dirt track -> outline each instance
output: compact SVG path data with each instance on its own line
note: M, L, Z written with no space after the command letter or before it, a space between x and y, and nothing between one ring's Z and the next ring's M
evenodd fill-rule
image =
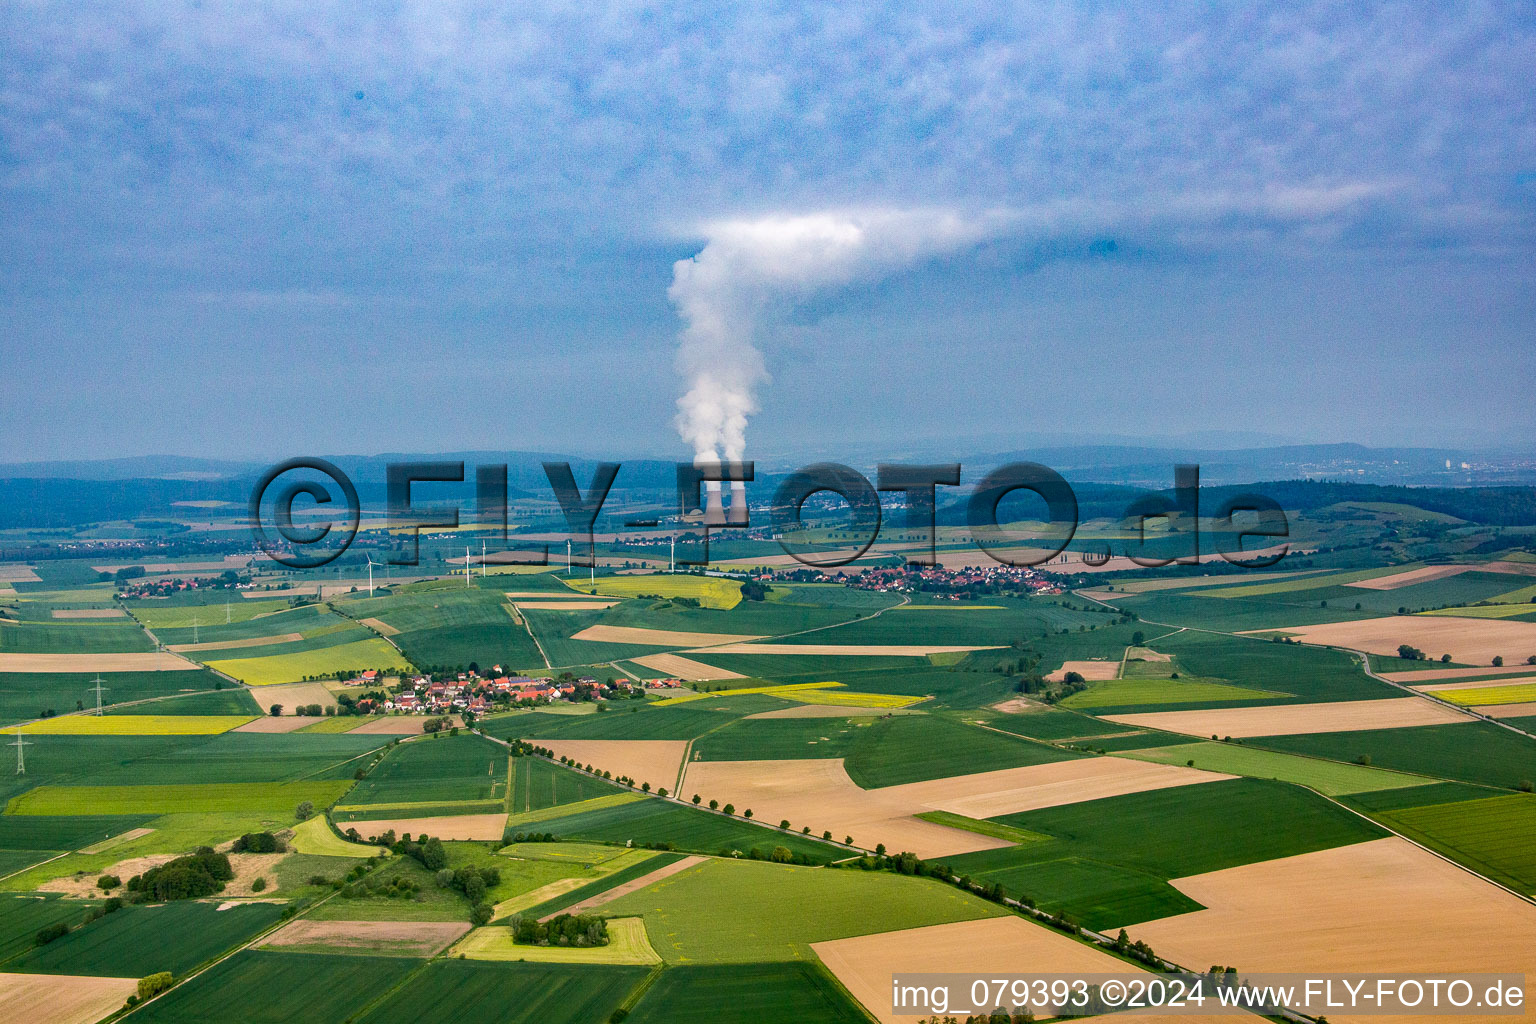
M713 680L737 678L744 678L741 674L713 666L674 654L654 654L631 659L637 664L674 677L686 680Z

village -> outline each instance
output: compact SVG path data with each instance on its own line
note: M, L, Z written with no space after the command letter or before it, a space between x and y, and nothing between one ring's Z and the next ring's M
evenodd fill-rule
M358 712L439 715L455 713L478 717L497 711L561 703L578 704L622 699L643 700L647 689L674 689L684 685L678 678L635 681L576 676L568 672L555 677L511 676L503 674L500 666L494 666L487 677L473 671L457 672L450 678L435 679L429 674L417 674L403 680L397 692L380 701L368 695L356 700ZM368 670L347 681L350 686L377 687L386 681L377 670Z

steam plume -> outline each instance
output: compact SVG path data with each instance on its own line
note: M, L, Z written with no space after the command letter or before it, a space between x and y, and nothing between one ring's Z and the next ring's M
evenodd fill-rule
M774 313L827 290L886 276L928 257L950 253L976 241L996 219L969 220L943 210L872 210L771 216L758 219L718 221L703 226L707 243L697 255L677 262L668 294L684 323L676 369L687 380L688 390L678 401L677 428L700 460L743 459L748 418L757 411L756 388L769 377L756 340Z

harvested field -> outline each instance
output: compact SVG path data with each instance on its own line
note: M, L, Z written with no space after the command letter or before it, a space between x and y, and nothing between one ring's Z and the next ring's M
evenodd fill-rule
M760 636L663 630L625 626L593 625L573 635L571 639L584 641L671 647L702 647L726 644L739 644L762 638Z
M290 715L275 717L269 715L249 722L232 731L240 733L286 733L295 731L323 720L319 718Z
M1106 715L1104 719L1135 727L1159 729L1197 736L1245 737L1342 732L1467 722L1467 716L1423 698L1405 697L1374 700L1310 704L1276 705L1222 709Z
M1536 675L1518 676L1505 679L1459 682L1444 682L1414 685L1413 688L1420 691L1434 693L1484 689L1495 690L1505 687L1523 686L1536 684Z
M732 643L727 645L708 648L708 654L749 654L827 656L862 656L925 657L932 654L957 653L981 650L1000 649L996 646L887 645L768 644L767 644Z
M1022 969L1041 974L1123 973L1136 970L1117 958L1046 927L1012 916L901 930L814 943L811 949L860 1003L883 1024L912 1024L917 1014L893 1015L891 980L893 973L948 973L1016 975Z
M1465 970L1529 973L1536 942L1536 907L1396 836L1173 880L1172 885L1208 908L1135 926L1131 937L1145 940L1166 957L1182 963L1236 962L1249 971L1411 973Z
M1096 660L1088 661L1065 661L1060 668L1045 677L1052 681L1062 681L1068 672L1076 672L1082 676L1084 680L1093 681L1111 680L1117 678L1120 668L1120 661Z
M704 856L690 856L678 860L600 893L563 909L559 913L579 914L604 905L620 897L653 884L704 861Z
M358 620L381 635L389 636L398 634L401 631L378 618L369 617Z
M31 1024L93 1024L121 1007L128 996L137 993L137 979L103 977L0 973L0 1020L27 1021Z
M103 608L99 609L53 609L50 616L55 619L110 619L126 617L126 613L120 608Z
M1407 644L1423 650L1431 658L1448 652L1454 661L1489 665L1495 656L1521 661L1536 653L1536 623L1500 619L1407 615L1297 627L1278 627L1300 642L1396 655L1399 645Z
M282 705L285 714L292 715L295 708L317 704L323 707L337 704L336 699L332 692L320 682L287 684L263 686L259 688L249 688L250 692L264 712L269 710L271 705L276 704Z
M585 600L518 600L514 606L521 609L531 609L536 610L543 609L566 610L601 610L613 607L621 602L617 599L610 600L598 599L589 599Z
M280 853L229 853L232 842L217 846L218 851L227 853L235 877L225 883L225 887L220 894L224 898L244 898L258 895L253 889L253 883L259 878L266 879L266 889L271 889L275 880L275 872L282 861L294 855L291 851Z
M99 870L86 871L51 879L38 886L38 891L59 893L78 898L92 898L101 896L102 891L97 885L97 879L103 874L114 874L125 882L134 876L175 859L176 854L152 854L123 860Z
M32 566L13 564L0 565L0 582L12 583L19 582L41 582L41 578L36 574Z
M1412 585L1456 575L1479 567L1472 565L1443 565L1439 566L1429 566L1386 576L1380 576L1343 585L1354 588L1377 591L1389 591Z
M262 943L263 948L308 947L317 952L340 952L417 957L431 957L468 932L470 924L455 922L411 921L333 921L297 920L270 935Z
M826 829L852 836L857 844L869 849L882 842L891 850L910 850L924 858L1011 846L1005 839L952 828L915 818L921 812L940 810L978 819L1124 794L1225 779L1231 776L1172 766L1110 758L1083 758L866 790L855 785L839 759L690 762L680 793L686 798L695 794L752 809L757 820L772 822L787 818L796 828L810 825L814 834Z
M1383 678L1400 683L1415 684L1428 681L1479 678L1494 676L1530 674L1532 670L1527 664L1517 666L1453 668L1429 669L1390 673L1381 673Z
M1525 703L1517 703L1474 707L1474 711L1496 718L1518 718L1530 716L1536 717L1536 702L1527 702Z
M196 652L210 650L223 650L266 646L283 643L302 641L305 637L296 631L277 635L233 640L167 645L167 649L176 652Z
M0 672L13 673L93 673L197 670L199 665L169 652L64 654L0 652Z
M1171 662L1172 655L1159 652L1147 647L1127 647L1126 660L1138 660L1163 663Z
M654 654L631 659L637 664L671 676L687 680L713 680L739 678L744 678L741 674L706 664L676 654Z
M422 734L427 720L438 716L416 715L391 715L387 716L371 716L365 719L358 719L363 723L353 729L349 730L349 734L364 735L415 735ZM457 715L451 716L453 725L462 727L464 721Z
M602 771L611 771L615 777L625 774L639 783L650 782L653 788L665 787L671 792L675 787L687 746L686 741L676 740L538 740L536 744L553 750L557 756L569 757L583 765L590 764Z
M444 840L501 840L506 819L506 814L496 813L433 817L361 820L346 822L342 827L346 829L355 829L364 839L392 830L399 836L409 832L412 836L428 835Z

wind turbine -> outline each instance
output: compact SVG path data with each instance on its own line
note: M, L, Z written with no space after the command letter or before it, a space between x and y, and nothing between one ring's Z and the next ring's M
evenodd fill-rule
M373 563L370 554L364 553L367 559L369 579L368 590L370 598L374 593L373 575Z
M466 588L472 587L472 563L470 550L469 546L466 546L465 568L466 584Z

